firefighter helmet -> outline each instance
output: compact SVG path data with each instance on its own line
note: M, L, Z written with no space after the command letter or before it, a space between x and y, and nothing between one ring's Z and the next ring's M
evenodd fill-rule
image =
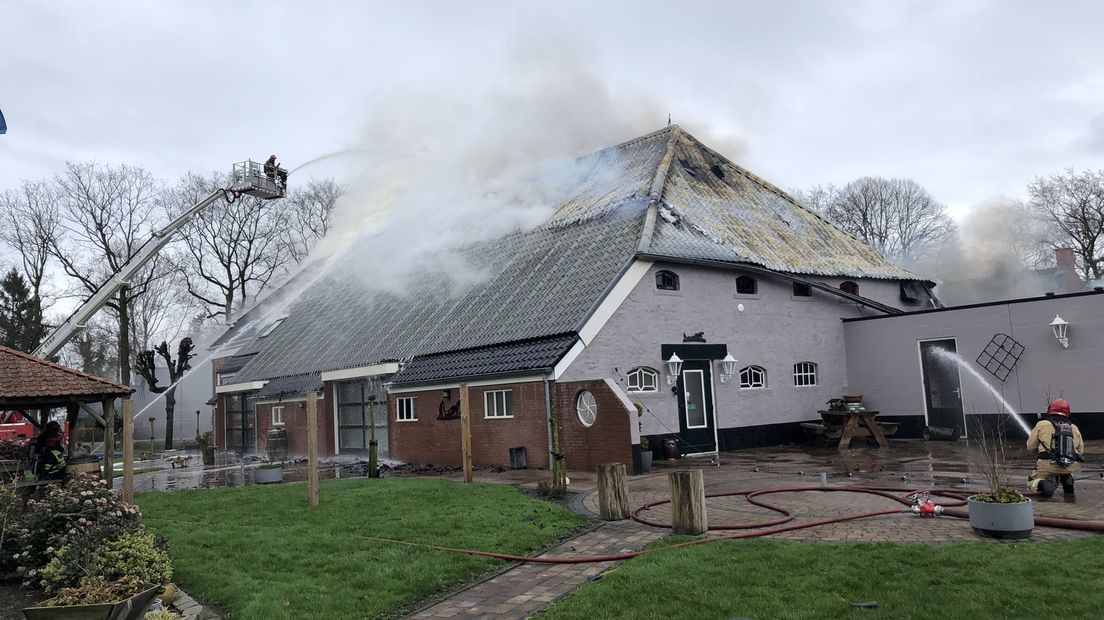
M1062 398L1058 398L1051 401L1048 406L1047 415L1060 415L1068 418L1070 415L1070 406L1069 402Z

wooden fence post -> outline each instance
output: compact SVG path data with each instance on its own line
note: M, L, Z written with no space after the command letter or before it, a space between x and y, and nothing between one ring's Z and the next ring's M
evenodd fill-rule
M108 489L114 489L114 452L115 448L114 435L115 410L114 403L114 399L105 399L102 403L105 431L103 447L104 453L103 467L105 483Z
M319 503L318 458L317 436L318 432L317 423L317 392L311 391L306 393L307 437L308 467L308 502L310 507L317 507Z
M676 534L700 535L708 530L705 502L704 484L702 470L697 470L683 470L668 473L671 489L672 531Z
M625 479L625 465L620 463L599 464L597 469L599 509L601 518L606 521L617 521L627 519L629 514L627 490Z
M133 482L134 468L134 401L127 397L122 403L123 427L123 498L126 503L133 504L134 480ZM111 433L115 432L113 427L107 430Z
M469 393L469 387L467 383L461 383L459 388L461 428L462 458L465 482L472 482L473 478L472 471L472 458Z

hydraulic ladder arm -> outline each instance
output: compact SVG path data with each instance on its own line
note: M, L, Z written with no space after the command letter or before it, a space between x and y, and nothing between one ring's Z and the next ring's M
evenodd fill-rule
M54 330L34 352L35 356L46 358L56 355L96 313L118 293L145 266L171 241L173 234L187 223L195 215L222 197L231 202L244 194L267 199L282 198L286 189L282 182L278 182L275 174L266 173L261 165L251 161L235 164L229 186L225 188L219 188L183 212L168 224L153 234L124 265L105 282L60 325ZM281 178L286 178L286 171L279 169L283 174Z

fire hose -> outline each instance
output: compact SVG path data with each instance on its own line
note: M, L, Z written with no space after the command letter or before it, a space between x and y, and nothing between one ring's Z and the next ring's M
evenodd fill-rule
M777 519L754 523L738 524L709 525L710 531L753 530L677 543L669 547L678 548L719 541L753 538L879 516L917 512L924 516L926 510L932 516L939 514L959 518L968 518L968 512L959 507L967 505L966 498L979 492L944 488L911 490L891 487L836 487L805 486L709 494L705 498L744 496L750 504L784 515ZM785 526L795 518L790 510L757 498L771 494L813 492L846 492L876 495L903 504L904 508L896 508L821 519ZM362 535L361 539L456 553L527 563L556 564L579 564L626 560L641 556L650 550L593 556L555 557L529 556L443 546ZM1104 521L1068 519L1052 517L1034 517L1035 524L1046 527L1096 532L1104 532ZM669 504L671 500L660 500L647 503L633 511L630 516L635 521L648 526L670 529L671 525L646 519L639 514L659 505ZM934 496L951 500L940 507L930 501L928 507L914 510L912 506L921 504L909 500L919 495Z

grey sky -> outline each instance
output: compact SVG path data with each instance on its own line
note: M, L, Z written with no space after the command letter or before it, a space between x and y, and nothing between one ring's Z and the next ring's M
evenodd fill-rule
M627 102L640 93L651 100L647 130L663 127L668 111L674 119L732 157L777 184L791 189L872 174L912 176L960 214L969 206L997 195L1019 196L1033 176L1067 168L1104 167L1104 2L717 2L713 3L565 2L391 2L19 2L0 0L0 106L8 120L8 134L0 137L0 189L12 188L20 178L52 175L67 159L138 163L169 179L191 170L223 169L236 160L276 152L291 166L336 149L360 145L365 129L394 118L405 97L417 92L419 112L451 106L455 97L474 91L508 93L521 76L561 54L583 61L586 71ZM531 44L536 57L518 65ZM321 167L320 172L342 175L343 169Z

